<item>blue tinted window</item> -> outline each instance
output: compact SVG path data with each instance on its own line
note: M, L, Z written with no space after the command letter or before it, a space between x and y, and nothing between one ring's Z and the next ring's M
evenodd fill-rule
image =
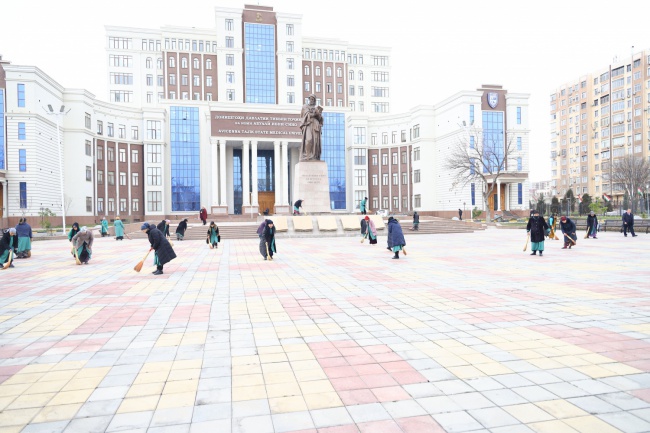
M475 145L474 136L470 136L470 149L474 149Z
M197 211L201 208L200 197L200 164L199 133L199 118L198 107L171 107L170 116L171 169L172 199L172 211Z
M521 124L521 107L517 107L517 124Z
M470 158L470 174L473 175L475 174L475 158Z
M520 151L522 150L522 139L521 137L517 137L517 150Z
M469 120L471 126L474 122L474 107L475 106L471 105L469 107Z
M276 87L275 44L275 27L271 25L249 23L245 23L245 67L246 103L257 103L276 104L276 95L275 91Z
M275 173L274 152L273 150L257 150L258 180L258 192L270 192L275 190L274 173Z
M476 203L475 200L475 184L473 183L471 183L471 203L473 207Z
M243 188L242 185L243 181L242 166L242 149L233 149L233 178L234 214L242 214L242 201L243 197L242 192Z
M26 139L25 124L24 122L19 122L18 125L18 139L20 140L24 140Z
M494 173L499 170L499 166L503 164L504 150L503 112L484 111L482 116L483 126L483 165L484 163L483 173Z
M18 84L17 85L17 103L18 107L25 107L25 85L20 83Z
M519 157L517 159L517 170L520 171L522 170L522 159L523 158Z
M522 183L518 183L518 203L520 206L523 202L523 185Z
M26 182L21 182L19 183L20 203L20 208L27 208L27 191Z
M26 150L24 149L19 149L19 171L23 172L26 171Z
M5 168L5 123L4 118L5 112L4 89L0 89L0 169L4 170Z
M327 162L330 187L330 202L332 210L339 209L346 209L346 178L345 155L345 117L343 113L335 113L323 112L323 118L324 122L322 130L322 159Z

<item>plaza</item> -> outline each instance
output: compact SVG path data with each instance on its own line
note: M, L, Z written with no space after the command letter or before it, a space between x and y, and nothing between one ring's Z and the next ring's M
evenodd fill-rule
M110 238L96 238L89 266L75 266L67 240L35 241L31 259L15 260L15 268L3 270L0 294L0 433L176 432L293 433L538 432L650 432L650 272L647 265L650 243L647 235L627 239L617 232L602 233L596 241L579 238L577 248L562 251L560 241L547 241L543 258L524 252L525 231L489 229L472 233L406 236L408 255L394 261L385 247L385 233L373 247L354 238L278 238L278 252L272 263L262 260L256 239L224 239L214 251L201 241L173 242L178 258L167 265L163 276L154 276L151 255L139 274L132 269L150 247L145 239L117 242Z

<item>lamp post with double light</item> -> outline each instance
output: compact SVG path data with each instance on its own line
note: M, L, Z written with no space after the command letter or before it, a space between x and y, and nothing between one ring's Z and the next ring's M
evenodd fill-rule
M65 208L64 180L63 163L63 141L60 134L60 117L65 115L71 110L65 111L65 106L61 104L60 110L56 113L51 105L47 104L48 109L45 111L47 115L55 116L56 120L56 130L57 152L59 156L60 181L61 197L62 225L62 231L65 236L66 231Z

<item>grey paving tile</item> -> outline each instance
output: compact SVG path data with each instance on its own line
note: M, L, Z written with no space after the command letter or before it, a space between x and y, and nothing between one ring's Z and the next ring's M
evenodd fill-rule
M303 430L314 429L314 423L309 412L307 411L302 411L300 412L295 412L279 414L272 414L272 419L275 432L280 433Z
M62 433L65 429L69 423L68 419L64 421L60 421L41 423L36 423L28 425L20 432L29 433Z
M617 428L623 432L628 433L645 433L650 431L650 422L640 418L630 413L622 412L616 412L614 413L603 413L596 415L601 419Z
M620 411L619 408L603 400L597 396L588 396L584 397L570 398L566 400L579 407L587 412L592 414L596 414L611 413Z
M153 411L146 411L144 412L140 412L117 414L113 417L107 428L106 432L114 432L128 430L144 429L148 428L150 422L153 415Z
M353 423L352 418L346 408L342 407L334 408L315 410L310 411L311 416L314 423L314 428L321 428L344 425Z
M441 413L432 415L436 421L449 433L461 432L465 432L474 430L478 430L482 428L481 424L472 417L466 411L459 411L461 412Z
M520 422L502 409L497 407L489 407L487 408L468 410L469 414L480 423L483 427L491 429L498 427L520 425Z
M371 404L363 404L352 406L348 406L347 408L353 420L357 423L385 420L391 418L390 414L386 411L382 405L378 403L373 403Z

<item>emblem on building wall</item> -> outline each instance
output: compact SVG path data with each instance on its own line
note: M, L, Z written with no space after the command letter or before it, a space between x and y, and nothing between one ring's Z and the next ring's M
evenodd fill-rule
M490 107L494 109L497 105L499 100L499 94L495 92L488 92L487 94L487 98L488 104Z
M256 15L256 20L257 22L261 22L263 21L262 14L258 12Z

